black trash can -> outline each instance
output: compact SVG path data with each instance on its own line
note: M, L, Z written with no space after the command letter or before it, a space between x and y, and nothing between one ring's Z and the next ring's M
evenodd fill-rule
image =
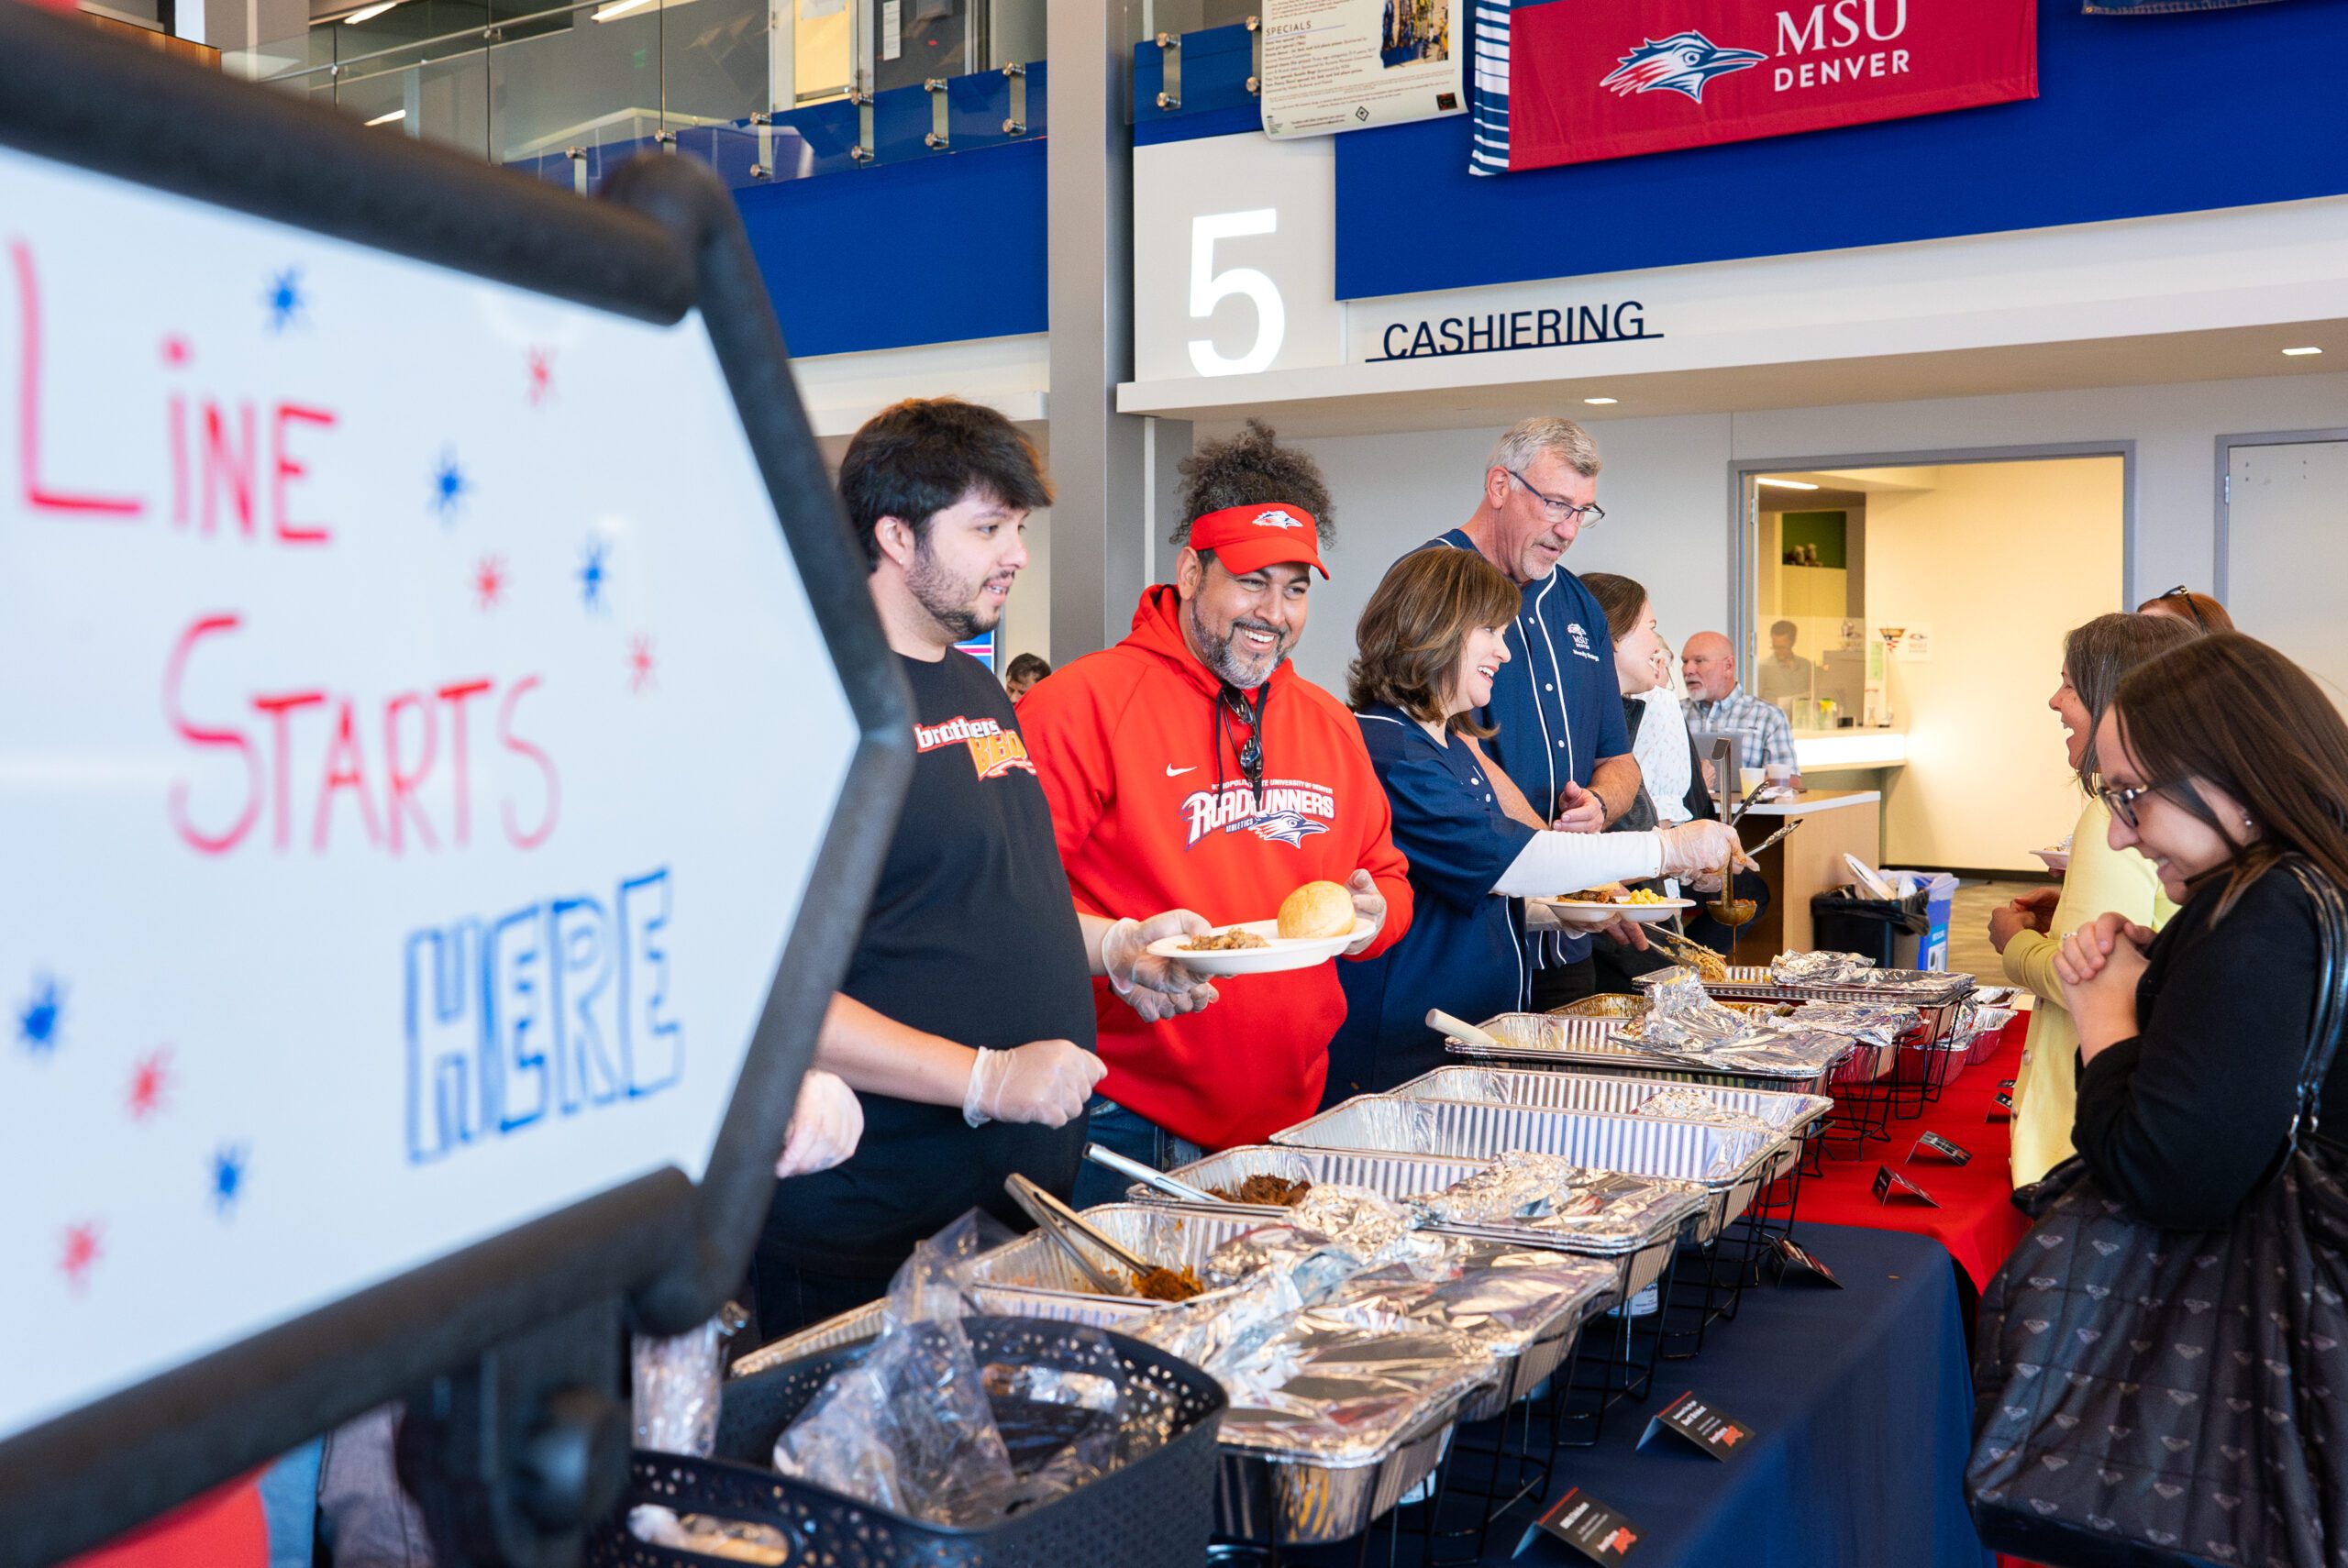
M1868 897L1846 888L1811 897L1812 946L1817 951L1845 952L1872 959L1885 968L1916 968L1923 934L1929 928L1929 889L1921 889L1904 898L1886 900Z

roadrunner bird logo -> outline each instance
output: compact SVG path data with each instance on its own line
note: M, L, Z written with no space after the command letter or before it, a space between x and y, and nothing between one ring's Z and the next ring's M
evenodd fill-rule
M1301 847L1303 837L1328 832L1327 824L1312 821L1293 811L1282 811L1259 815L1246 823L1233 824L1225 832L1235 832L1244 828L1264 840Z
M1749 69L1762 62L1766 56L1752 50L1716 46L1699 31L1684 31L1659 41L1648 40L1620 60L1618 67L1600 83L1623 96L1661 90L1677 91L1700 105L1706 84L1720 76Z

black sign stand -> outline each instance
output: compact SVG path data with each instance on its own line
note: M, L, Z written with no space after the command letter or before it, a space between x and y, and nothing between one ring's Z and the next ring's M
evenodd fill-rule
M702 1183L672 1168L641 1177L0 1441L0 1565L45 1563L97 1544L382 1402L410 1399L402 1467L432 1514L444 1568L493 1563L531 1568L573 1561L586 1530L619 1496L627 1458L622 1325L675 1333L712 1317L744 1272L773 1189L772 1169L827 998L845 970L910 773L909 701L866 591L867 565L842 515L792 381L779 328L731 200L714 175L683 159L650 157L619 169L594 203L428 144L368 131L351 117L189 65L26 5L0 5L0 147L640 320L669 324L699 311L857 721L859 741Z

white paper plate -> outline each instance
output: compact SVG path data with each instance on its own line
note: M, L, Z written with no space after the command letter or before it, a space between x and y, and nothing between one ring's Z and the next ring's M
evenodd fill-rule
M2070 850L2059 848L2042 848L2032 852L2050 871L2059 874L2066 873L2070 856Z
M1621 918L1639 923L1652 923L1670 919L1674 914L1694 910L1697 906L1694 900L1679 899L1653 903L1625 904L1560 899L1534 899L1528 900L1552 910L1563 923L1595 928L1610 924Z
M1195 939L1185 936L1164 938L1149 944L1147 951L1154 955L1174 959L1198 974L1218 977L1281 972L1311 967L1332 960L1368 931L1357 918L1352 932L1334 938L1286 939L1277 936L1278 920L1265 920L1216 928L1217 932L1235 929L1249 932L1267 940L1265 947L1202 952L1186 950L1182 944Z

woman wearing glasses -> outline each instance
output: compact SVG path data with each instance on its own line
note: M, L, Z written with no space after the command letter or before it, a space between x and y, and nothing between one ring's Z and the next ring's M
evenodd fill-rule
M2078 1038L2054 969L2062 935L2110 911L2141 926L2159 931L2173 911L2150 862L2132 850L2115 850L2107 842L2110 813L2092 793L2099 764L2094 735L2123 677L2139 665L2196 636L2189 625L2170 617L2110 613L2072 630L2065 641L2061 681L2048 703L2064 728L2067 760L2088 798L2070 836L2071 856L2061 888L2043 889L1993 911L1989 920L1990 942L2002 956L2006 980L2032 990L2038 999L2015 1088L2010 1155L2012 1178L2017 1188L2035 1182L2071 1154Z
M1372 764L1391 807L1394 845L1409 858L1414 912L1411 930L1382 957L1340 966L1348 1012L1331 1045L1325 1104L1392 1087L1445 1063L1441 1038L1423 1022L1431 1007L1473 1021L1523 1007L1529 977L1523 962L1521 898L1567 893L1601 883L1717 869L1737 844L1733 831L1709 821L1643 833L1593 834L1537 830L1508 811L1516 791L1479 747L1495 732L1472 715L1490 702L1494 681L1512 657L1505 634L1519 613L1520 591L1502 571L1471 550L1427 550L1402 558L1376 590L1360 620L1348 693Z
M2223 605L2211 596L2192 591L2184 585L2179 585L2139 605L2135 613L2140 615L2167 617L2187 624L2198 634L2237 630L2234 622Z
M2237 633L2217 633L2175 648L2127 675L2095 734L2100 796L2113 815L2110 844L2147 856L2179 911L2157 938L2141 923L2110 912L2065 938L2057 962L2084 1057L2073 1140L2099 1186L2152 1225L2181 1229L2220 1228L2272 1170L2292 1131L2296 1088L2316 999L2320 957L2317 907L2284 859L2296 856L2336 886L2348 887L2348 725L2308 673L2269 646ZM2348 1069L2337 1056L2320 1093L2320 1132L2336 1139L2348 1128Z

